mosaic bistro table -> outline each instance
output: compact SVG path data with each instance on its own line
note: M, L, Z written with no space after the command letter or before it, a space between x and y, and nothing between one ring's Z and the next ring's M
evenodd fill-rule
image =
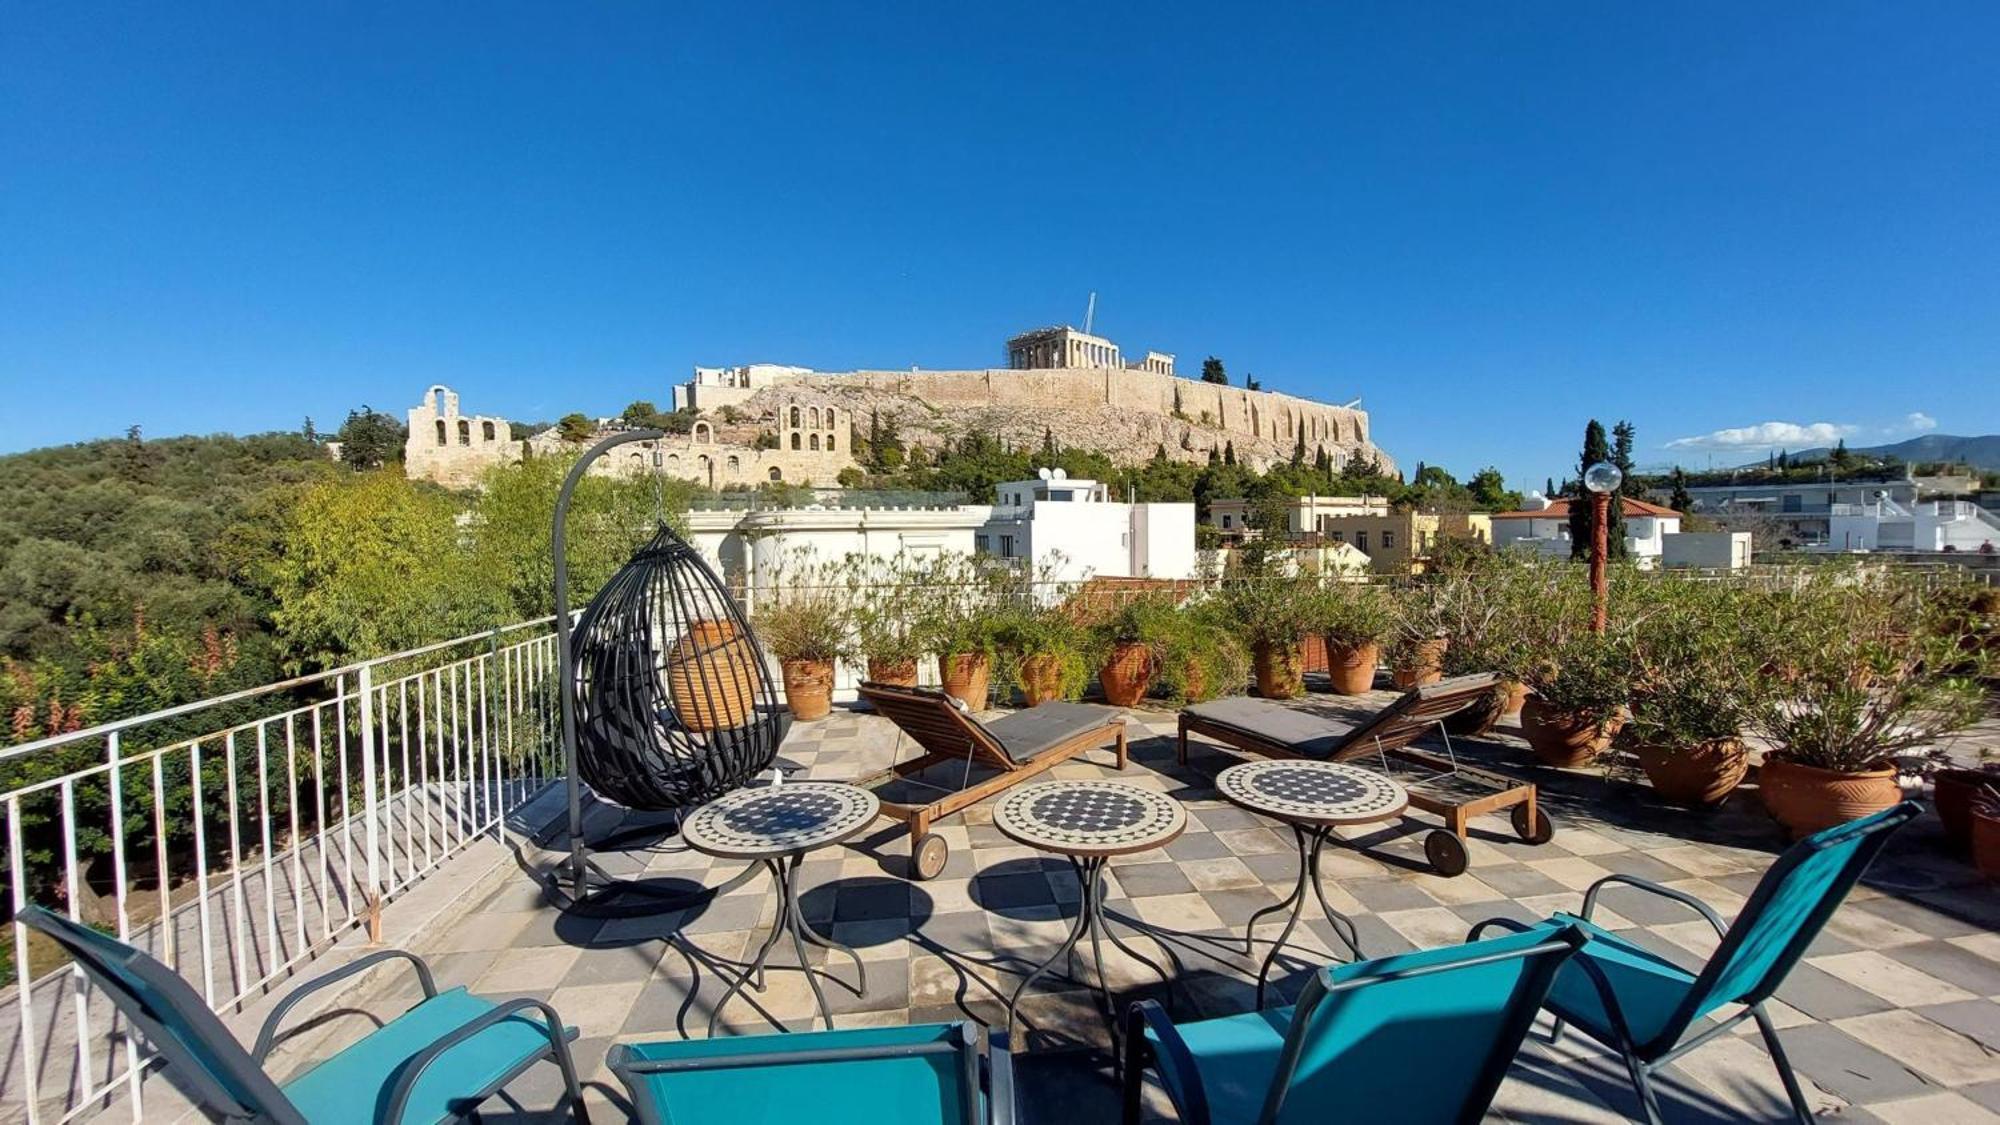
M1008 1030L1011 1036L1019 1003L1032 985L1058 962L1073 954L1082 938L1089 936L1096 975L1095 994L1100 1000L1115 1042L1119 1030L1101 950L1100 935L1171 984L1167 971L1132 948L1109 927L1104 916L1104 868L1110 858L1161 847L1181 835L1187 825L1187 814L1181 803L1161 793L1120 782L1093 780L1060 780L1024 786L1006 795L994 806L993 824L1003 835L1032 848L1065 856L1078 878L1082 894L1077 919L1060 947L1023 979L1008 1002Z
M1357 960L1362 957L1353 921L1330 906L1320 883L1319 866L1322 849L1337 827L1374 823L1399 817L1408 804L1408 794L1397 781L1351 764L1312 760L1270 759L1239 763L1221 770L1214 779L1218 795L1240 807L1284 822L1292 830L1300 858L1297 883L1285 901L1257 910L1246 927L1245 953L1252 953L1256 924L1264 915L1290 909L1290 917L1259 968L1256 1003L1261 1009L1268 975L1301 919L1308 885L1338 936Z
M878 799L867 790L835 782L801 781L737 790L697 809L681 826L682 839L694 850L720 858L756 860L770 873L781 898L771 931L745 972L727 990L712 1010L708 1033L713 1036L719 1016L729 1000L753 981L762 992L766 960L782 936L788 935L827 1028L833 1027L827 1001L805 949L807 943L848 954L857 966L856 995L866 995L866 974L861 958L851 949L815 932L805 920L799 906L797 874L805 853L845 841L869 827L879 812Z

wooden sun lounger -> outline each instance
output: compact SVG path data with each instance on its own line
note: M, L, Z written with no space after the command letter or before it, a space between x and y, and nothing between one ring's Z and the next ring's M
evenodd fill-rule
M1520 838L1539 845L1553 837L1553 824L1538 806L1536 785L1497 773L1464 766L1451 753L1447 734L1444 754L1414 748L1413 743L1436 728L1443 735L1441 721L1487 697L1498 685L1495 676L1484 674L1452 678L1414 689L1358 725L1266 701L1236 696L1188 706L1179 715L1177 757L1185 765L1189 734L1199 734L1255 755L1349 761L1374 757L1407 788L1411 807L1445 818L1446 826L1426 836L1425 853L1436 871L1449 877L1464 872L1468 862L1465 840L1469 818L1510 807L1512 824Z
M1114 743L1117 767L1122 770L1129 761L1124 712L1109 707L1062 702L1047 703L984 723L943 692L869 682L861 685L858 693L924 751L921 755L857 780L854 784L877 792L882 815L905 822L911 839L912 869L919 880L933 879L945 866L949 849L944 839L930 832L936 822L1093 748ZM953 786L940 785L917 776L950 765L965 767ZM990 771L975 781L973 768Z

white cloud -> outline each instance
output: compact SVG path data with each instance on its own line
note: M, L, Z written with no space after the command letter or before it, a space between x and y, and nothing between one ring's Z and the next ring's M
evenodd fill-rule
M1912 433L1924 433L1937 429L1938 423L1936 419L1921 411L1908 413L1905 418L1901 428Z
M1832 445L1856 432L1858 427L1830 422L1818 422L1807 424L1772 421L1741 427L1720 429L1706 434L1677 438L1666 443L1666 448L1685 450L1747 451L1781 447L1801 449Z

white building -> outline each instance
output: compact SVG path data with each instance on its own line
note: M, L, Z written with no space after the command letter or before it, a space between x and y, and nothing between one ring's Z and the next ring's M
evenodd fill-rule
M1322 521L1351 516L1387 516L1392 506L1387 496L1327 496L1311 495L1292 499L1288 511L1288 529L1292 534L1323 533L1329 531ZM1248 499L1233 498L1210 501L1210 524L1227 534L1240 535L1247 527L1245 520L1254 505Z
M1570 558L1571 544L1568 522L1571 500L1564 498L1551 500L1531 492L1525 509L1491 515L1494 547L1534 549L1551 556ZM1680 514L1672 509L1628 497L1622 499L1627 555L1643 568L1657 565L1665 550L1664 536L1680 532Z
M749 364L727 367L695 367L692 380L673 387L674 409L712 410L742 402L760 390L785 383L812 373L810 368L773 364Z
M1090 577L1141 577L1181 579L1197 576L1193 503L1129 503L1112 501L1107 486L1097 481L1067 478L1062 469L1044 470L1040 479L998 484L997 502L975 540L979 551L1037 566L1060 554L1055 581L1072 581Z
M1664 537L1664 549L1661 562L1666 568L1735 571L1751 566L1753 554L1752 533L1745 531L1667 533Z
M1970 501L1899 502L1885 495L1861 504L1835 504L1830 507L1828 536L1823 549L1835 551L1977 551L1989 543L2000 549L2000 519Z
M831 563L853 555L887 559L903 553L915 558L951 553L970 555L975 551L975 532L986 524L993 509L985 505L957 505L946 507L909 507L849 508L826 506L761 509L698 509L687 513L690 543L750 605L787 558L807 556Z

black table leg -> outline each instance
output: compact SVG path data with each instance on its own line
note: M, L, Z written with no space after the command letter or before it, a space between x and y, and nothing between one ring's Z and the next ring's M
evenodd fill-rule
M1079 862L1072 858L1072 864L1083 880L1081 900L1077 917L1065 939L1049 957L1033 968L1017 987L1007 1003L1007 1030L1011 1042L1020 1000L1037 979L1044 975L1058 962L1066 958L1077 946L1081 939L1091 928L1096 912L1091 904L1095 896L1093 892L1104 863L1101 858Z
M1246 936L1246 953L1251 947L1256 920L1263 915L1290 906L1291 910L1285 925L1261 964L1257 980L1256 1007L1262 1009L1269 974L1300 920L1306 903L1306 890L1309 885L1336 934L1348 948L1354 960L1361 960L1357 932L1351 919L1331 907L1324 893L1319 874L1320 858L1327 839L1333 834L1331 828L1310 828L1295 824L1292 828L1299 851L1300 861L1298 880L1290 896L1280 904L1262 909L1253 915Z
M803 918L797 891L797 876L802 860L802 854L759 861L771 875L779 894L778 910L771 929L750 966L728 988L711 1011L708 1033L713 1038L721 1014L729 1000L754 981L757 991L763 990L768 956L782 938L789 937L803 973L814 995L820 1016L828 1029L834 1027L830 1010L805 947L807 943L842 952L853 958L857 966L857 995L865 994L865 968L856 951L817 933Z

